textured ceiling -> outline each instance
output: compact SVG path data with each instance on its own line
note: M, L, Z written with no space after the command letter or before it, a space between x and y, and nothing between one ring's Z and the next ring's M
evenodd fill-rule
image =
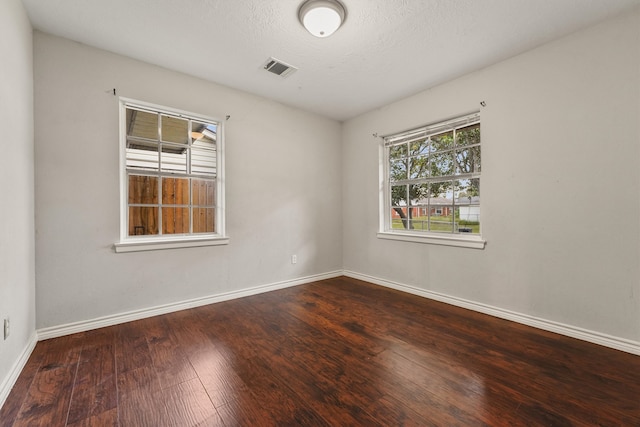
M342 0L348 10L346 22L332 37L319 39L307 33L297 20L297 9L303 0L23 0L33 26L37 29L262 96L339 120L347 119L467 73L487 66L640 5L640 0ZM271 55L300 69L286 78L263 71L262 66Z

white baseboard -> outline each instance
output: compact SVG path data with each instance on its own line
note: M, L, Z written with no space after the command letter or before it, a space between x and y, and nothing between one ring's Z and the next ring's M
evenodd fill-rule
M369 282L375 284L431 299L496 317L512 321L529 326L604 346L640 356L640 342L625 339L577 327L535 317L464 299L422 289L411 286L350 271L344 271L345 276Z
M313 282L342 276L344 272L340 270L332 272L315 275L263 285L246 289L199 298L153 307L83 321L75 322L63 325L39 329L37 333L38 340L44 340L114 325L150 317L234 299Z
M246 289L199 298L123 313L63 325L40 329L36 331L38 340L43 340L114 325L163 314L243 297L341 276L342 275L438 301L552 332L633 354L640 355L640 342L625 339L512 311L407 285L347 270L343 271L339 270L331 272L263 285ZM34 342L27 355L27 359L35 344ZM4 390L0 387L0 393ZM5 383L10 382L8 378Z
M27 362L37 343L37 335L34 331L25 347L17 360L12 367L8 375L4 378L0 384L0 408L2 408L14 385Z

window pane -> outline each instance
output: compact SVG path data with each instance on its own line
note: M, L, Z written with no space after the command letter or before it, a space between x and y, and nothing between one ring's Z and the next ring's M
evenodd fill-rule
M425 155L429 152L429 142L426 138L425 140L413 142L410 145L410 155L412 156Z
M440 181L438 182L433 182L429 184L430 193L432 198L446 198L453 195L453 187L451 186L454 184L450 181Z
M432 197L429 200L430 231L437 232L443 232L452 233L454 228L454 224L453 220L454 216L453 204L454 200L453 189L453 183L450 181L443 181L441 182L435 182L430 184L430 188Z
M453 222L453 206L445 204L439 204L437 205L431 206L430 211L431 213L429 223L430 231L434 232L451 233L453 232L454 223Z
M127 137L143 138L145 139L158 140L158 114L127 108L126 111L126 129Z
M191 150L191 164L192 162L191 171L194 174L204 175L203 174L215 176L217 171L216 168L216 159L217 153L215 150L198 148L194 146Z
M417 157L410 158L410 168L409 179L417 179L424 178L428 177L429 173L429 169L428 158L425 156L421 156Z
M430 137L432 146L434 151L440 151L449 149L453 147L453 131L449 131L438 135L434 135Z
M166 177L162 179L162 204L181 205L189 205L189 195L188 178L174 178Z
M215 148L217 140L217 124L208 123L204 123L193 121L192 124L192 133L191 131L192 146L202 148L206 148L211 149Z
M476 124L467 127L461 128L456 131L456 144L459 146L463 146L475 144L480 144L480 124Z
M480 196L480 178L475 178L473 179L469 179L459 180L455 181L455 189L457 197L473 197Z
M473 173L477 173L481 171L480 158L480 146L476 146L469 148L465 149L456 151L455 160L455 164L456 168L455 173L458 174Z
M408 198L407 193L408 186L404 185L400 186L391 186L391 206L406 206Z
M163 226L162 228L163 234L180 234L189 233L189 208L177 207L162 207L162 220Z
M215 208L193 208L193 233L210 233L215 232Z
M455 182L457 196L456 201L457 209L456 214L458 221L458 232L480 234L480 179L469 179L467 180L459 180Z
M403 159L405 160L391 161L390 170L390 181L397 181L407 179L407 165L408 159Z
M393 207L391 210L391 229L410 229L410 222L408 218L408 207Z
M407 157L407 147L406 143L401 145L391 146L389 149L389 158L392 160L396 160L402 158Z
M158 207L144 207L137 206L133 207L129 207L129 222L128 233L130 236L139 235L154 235L158 234Z
M453 181L443 181L439 182L431 182L429 186L431 196L429 199L429 219L430 231L435 232L440 232L453 233L454 225L453 219L454 215L453 204L454 200L453 185Z
M428 214L429 192L429 184L424 183L422 184L409 185L410 209L407 211L410 219L409 225L409 229L420 231L428 231Z
M129 168L145 169L150 170L158 170L159 160L158 143L152 142L133 140L128 140L126 148L126 167Z
M188 120L175 117L167 116L162 115L162 140L168 142L172 142L186 145L189 141L188 136Z
M215 196L216 180L194 179L192 181L192 202L194 206L215 206Z
M437 177L444 176L448 176L453 175L453 152L446 152L444 153L435 153L430 156L430 165L429 165L431 176Z
M187 159L189 148L168 144L162 144L161 163L161 169L164 171L168 171L186 173L187 171Z
M409 186L409 191L411 206L427 205L428 201L429 193L429 184L416 184Z
M156 177L133 175L129 175L128 204L158 204L158 178Z

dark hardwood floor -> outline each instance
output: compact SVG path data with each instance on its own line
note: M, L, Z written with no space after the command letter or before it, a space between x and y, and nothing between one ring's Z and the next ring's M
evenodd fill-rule
M539 330L352 279L342 277L64 337L39 342L0 413L0 426L449 426L491 425L558 426L575 425L640 426L640 357Z

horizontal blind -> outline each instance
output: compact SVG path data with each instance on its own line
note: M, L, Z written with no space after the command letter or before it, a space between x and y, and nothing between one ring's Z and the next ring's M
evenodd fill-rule
M446 122L441 122L436 125L428 125L400 133L384 137L384 143L386 147L408 143L421 140L431 136L440 134L449 131L478 123L480 122L480 113L476 112L465 116L456 118Z

